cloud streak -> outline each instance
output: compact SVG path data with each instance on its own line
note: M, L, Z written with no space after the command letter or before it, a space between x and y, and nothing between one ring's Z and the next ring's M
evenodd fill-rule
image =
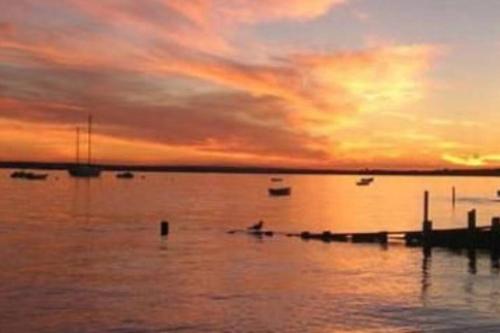
M129 142L130 147L155 147L161 153L158 159L166 162L179 159L184 153L193 156L193 162L209 161L318 165L340 164L338 152L342 150L334 131L343 118L365 112L374 112L419 100L425 94L427 86L425 74L436 55L437 47L430 45L392 45L356 50L272 54L256 62L245 57L237 31L243 27L272 22L308 22L323 16L346 2L341 0L293 1L274 0L265 2L245 0L228 1L208 0L180 1L174 0L130 1L47 0L43 5L33 0L22 0L8 3L6 14L0 14L0 116L7 122L18 121L70 128L79 122L87 112L92 112L97 120L102 145L109 148L101 151L101 158L110 158L113 144ZM129 156L133 160L145 160L138 148ZM66 153L65 158L70 158L69 149L61 149Z

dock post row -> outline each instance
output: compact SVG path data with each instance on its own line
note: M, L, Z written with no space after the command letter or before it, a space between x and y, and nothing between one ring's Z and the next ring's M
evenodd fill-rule
M429 253L432 247L439 247L457 249L461 248L470 250L481 249L489 250L494 254L500 257L500 217L496 216L491 218L491 224L488 226L477 227L477 213L476 209L470 210L467 214L467 224L464 228L435 229L435 226L430 218L430 196L429 191L424 191L423 202L423 214L422 229L419 231L402 231L356 232L335 233L330 231L325 231L318 233L308 231L304 231L300 233L288 233L287 236L292 237L298 237L304 240L319 240L325 242L335 242L372 243L387 244L390 238L403 239L406 246L418 246L424 248L424 252ZM455 206L456 198L456 191L454 186L452 189L452 202Z

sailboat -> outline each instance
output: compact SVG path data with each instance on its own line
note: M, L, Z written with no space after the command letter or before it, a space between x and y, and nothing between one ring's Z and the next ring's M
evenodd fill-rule
M87 143L88 147L87 158L87 163L85 164L80 163L80 130L78 127L76 130L76 165L68 168L68 172L72 177L87 178L96 178L100 176L101 170L100 168L91 164L91 146L92 124L92 117L93 116L89 115L88 120L88 124Z

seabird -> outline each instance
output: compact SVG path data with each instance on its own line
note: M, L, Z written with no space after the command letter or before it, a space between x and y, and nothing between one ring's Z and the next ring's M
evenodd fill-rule
M255 224L248 228L250 230L257 231L262 229L264 223L261 219L259 222Z

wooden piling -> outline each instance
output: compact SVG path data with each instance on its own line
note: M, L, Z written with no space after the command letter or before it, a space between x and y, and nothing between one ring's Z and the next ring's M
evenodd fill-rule
M498 257L500 253L500 217L493 217L491 222L490 239L490 245L492 253L493 254L498 258Z
M324 231L321 235L321 240L325 242L329 242L333 240L332 237L333 239L333 234L329 231Z
M432 229L433 229L432 225L432 221L426 220L423 221L422 232L422 242L424 247L430 247L432 244Z
M168 236L169 232L169 223L166 221L161 221L161 236Z
M379 242L382 244L387 244L388 242L388 232L381 232L378 234Z
M455 206L456 204L456 189L454 185L452 188L452 205Z
M476 234L476 210L474 209L468 212L468 217L467 238L467 244L469 248L474 248L475 244Z
M432 225L432 221L429 220L429 192L425 190L424 195L424 205L422 229L422 242L424 247L428 247L431 246Z
M300 237L305 240L307 240L311 238L311 233L307 231L304 231L300 233Z
M423 220L424 222L429 221L429 193L430 192L426 191L424 193L424 216Z

